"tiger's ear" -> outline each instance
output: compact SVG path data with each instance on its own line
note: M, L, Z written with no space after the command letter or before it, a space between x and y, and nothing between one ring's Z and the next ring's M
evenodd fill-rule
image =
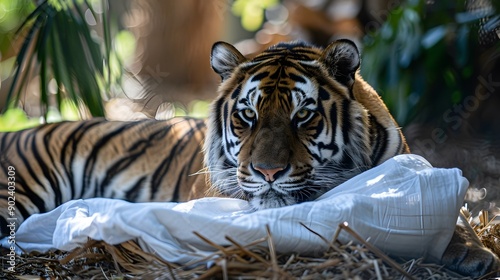
M235 47L228 43L224 42L216 42L213 46L211 52L211 66L214 71L221 76L223 81L230 77L233 70L240 64L247 60Z
M349 87L353 84L354 80L354 76L356 71L360 65L360 61L359 52L356 46L352 41L346 39L342 39L334 42L329 45L323 52L321 59L327 68L330 74L335 77L336 80L345 85Z

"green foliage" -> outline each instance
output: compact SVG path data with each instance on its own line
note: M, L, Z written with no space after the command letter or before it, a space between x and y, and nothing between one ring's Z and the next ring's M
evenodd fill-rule
M133 34L129 31L125 30L120 30L115 36L113 42L114 40L114 46L113 50L114 50L119 61L125 61L130 58L133 57L136 47L136 40Z
M104 116L104 110L103 99L107 99L112 85L120 79L122 72L121 57L112 50L110 26L106 9L107 5L107 0L89 2L82 0L52 0L40 2L36 8L26 19L19 30L26 32L26 36L16 59L16 69L13 76L13 84L9 91L6 103L10 104L14 99L14 106L18 104L24 89L27 85L31 76L34 72L38 74L40 85L39 103L46 119L54 98L56 105L61 112L64 99L68 98L75 104L84 105L92 116ZM86 21L88 17L101 20L102 26L102 37L97 36L97 32L89 27ZM52 99L48 84L52 79L56 83L56 91ZM92 8L100 6L103 12L99 14ZM129 52L127 49L121 52Z
M188 116L196 118L207 118L210 110L210 101L198 100L194 100L188 104L187 108L184 106L177 104L174 105L174 109L175 111L174 115L177 116Z
M40 123L39 119L33 118L28 118L23 110L19 108L14 108L7 110L4 114L0 115L0 132L21 130L39 125Z
M31 12L32 12L35 7L32 0L0 0L0 51L2 54L2 56L7 53L12 46L12 41L14 34L17 29L22 23L23 19Z
M479 56L485 52L479 44L478 34L480 26L487 26L488 24L480 25L480 19L488 19L490 25L496 26L500 17L500 12L498 3L489 11L466 11L464 1L435 1L431 6L424 0L417 1L405 1L401 6L389 12L387 19L375 32L369 34L365 37L363 53L362 75L382 96L400 124L405 124L417 118L421 121L427 121L438 116L468 95L474 92L480 73ZM499 50L498 40L497 44L491 47Z
M74 102L68 99L62 100L60 110L56 110L55 108L49 108L45 118L33 118L28 117L24 111L20 108L11 108L7 110L4 114L0 115L0 132L16 131L34 127L39 125L43 123L47 123L58 122L65 120L70 120L74 121L80 119L78 108Z
M244 29L248 31L255 31L259 29L262 25L264 21L264 11L269 8L278 4L280 2L277 0L235 0L232 6L232 13L236 16L241 17L241 23Z

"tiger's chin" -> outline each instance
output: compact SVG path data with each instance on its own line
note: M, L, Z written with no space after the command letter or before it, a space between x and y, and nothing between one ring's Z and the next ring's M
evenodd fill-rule
M241 190L242 198L248 201L251 206L254 210L260 210L272 208L278 208L315 200L331 188L325 187L319 187L316 185L288 186L288 190L283 189L278 185L273 186L264 184L257 188L253 187L254 191L250 188L239 185L239 189Z
M276 191L272 190L268 190L268 191L262 194L255 196L250 195L249 202L252 207L256 210L260 210L272 208L278 208L295 204L299 203L293 196L286 194L280 193Z

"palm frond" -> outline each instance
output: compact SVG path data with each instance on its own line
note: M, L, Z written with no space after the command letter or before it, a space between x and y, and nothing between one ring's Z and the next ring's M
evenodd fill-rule
M18 30L18 34L26 34L25 38L16 60L16 69L13 75L13 82L8 93L6 103L18 106L32 74L38 76L40 88L40 97L38 105L45 116L51 106L55 105L60 108L63 100L68 99L77 104L84 105L91 116L104 116L104 100L108 95L111 81L116 81L119 77L112 79L109 63L112 53L111 38L107 16L107 10L103 10L102 18L103 39L96 38L95 33L86 23L85 14L89 12L96 18L100 18L87 1L71 0L59 0L55 1L42 1L26 19ZM57 89L54 98L49 90L49 82L54 79ZM101 0L102 7L107 7L107 0ZM104 45L99 41L104 41Z

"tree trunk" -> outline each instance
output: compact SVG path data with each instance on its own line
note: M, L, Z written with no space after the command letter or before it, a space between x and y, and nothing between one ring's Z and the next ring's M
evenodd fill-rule
M210 98L214 96L218 77L210 68L210 53L212 44L222 36L222 25L228 5L224 0L206 1L194 0L172 1L157 0L151 1L141 1L137 0L132 2L132 8L129 15L129 24L137 39L137 62L133 69L145 87L151 102L147 107L154 107L166 101L180 101L185 103L192 99L199 98Z

